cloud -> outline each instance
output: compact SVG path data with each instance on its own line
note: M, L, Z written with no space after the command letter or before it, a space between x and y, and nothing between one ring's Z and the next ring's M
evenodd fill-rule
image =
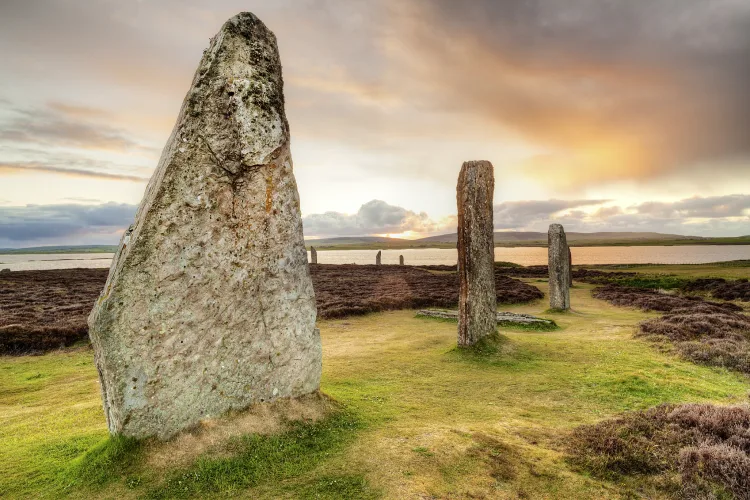
M495 229L526 231L546 231L551 222L563 223L567 231L648 231L699 236L744 235L750 234L750 195L737 194L718 197L694 197L672 202L649 202L627 207L612 205L610 201L601 199L563 200L537 200L518 202L506 202L494 205ZM96 205L86 204L29 205L25 206L0 206L0 246L20 247L47 244L116 244L122 231L133 222L137 205L106 203ZM424 212L417 212L379 200L372 200L362 205L354 215L330 211L325 213L308 215L303 218L304 231L307 237L356 236L413 232L415 236L450 233L456 230L456 216L451 216L436 220Z
M744 88L750 74L750 3L736 0L637 0L622 2L587 0L472 1L470 6L448 0L399 3L398 50L406 55L404 79L419 77L421 98L446 109L462 110L516 132L545 151L524 164L525 172L543 183L566 188L622 179L654 179L708 161L721 161L750 155L747 132L750 121L750 96Z
M49 145L88 149L93 149L122 152L151 150L132 138L125 131L104 123L108 115L103 110L74 106L52 102L44 108L34 108L12 109L0 130L0 142L10 144L28 143L49 146Z
M22 207L0 207L0 245L25 246L36 244L78 244L94 242L116 244L121 231L133 222L137 206L126 204L108 203L97 205L63 204L55 205L30 205Z
M714 218L739 217L750 215L750 195L735 194L726 196L702 197L697 196L671 203L655 202L647 202L634 207L639 214L669 218Z
M8 163L0 162L0 174L5 173L15 173L40 172L57 174L76 177L80 177L109 180L117 180L137 182L146 182L150 179L147 177L97 171L60 166L48 165L32 162L28 162Z
M495 205L493 213L495 228L501 230L546 231L550 223L557 222L564 224L567 230L587 232L604 231L646 231L693 235L719 236L723 234L740 235L750 234L750 195L737 194L717 197L694 197L672 202L649 202L626 207L613 205L611 200L599 199L561 200L557 199L505 202ZM362 205L355 215L336 212L308 215L303 219L306 236L347 236L411 232L425 234L448 233L456 230L456 217L452 216L439 220L432 219L425 212L419 213L378 200L374 200Z
M560 200L552 199L541 201L532 200L526 201L504 202L494 206L494 225L496 229L505 229L524 228L529 226L538 221L548 221L552 219L554 215L565 210L588 206L601 205L609 200Z
M348 214L330 211L322 214L312 214L303 218L303 224L306 234L310 236L337 236L400 233L408 231L423 233L433 232L444 227L444 223L434 222L425 212L417 213L398 206L391 205L381 200L373 200L362 205L356 214Z

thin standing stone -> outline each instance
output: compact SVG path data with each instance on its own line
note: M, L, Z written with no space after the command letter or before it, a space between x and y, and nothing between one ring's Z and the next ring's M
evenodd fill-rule
M470 161L463 164L457 184L458 232L458 272L460 281L458 327L458 346L470 346L475 344L481 339L496 332L496 295L494 275L494 239L493 216L494 174L492 163L486 161Z
M311 263L313 264L317 264L317 250L313 247L311 245L310 249Z
M548 255L550 308L560 310L568 310L570 307L570 293L569 289L570 277L570 264L569 257L570 255L563 226L560 224L550 224L548 234Z
M572 260L572 255L570 247L568 245L568 281L569 287L573 287L573 279Z
M379 250L376 255L376 265L381 265L381 258L382 252Z
M405 256L401 255L399 257L399 264L403 266L404 264L404 257Z

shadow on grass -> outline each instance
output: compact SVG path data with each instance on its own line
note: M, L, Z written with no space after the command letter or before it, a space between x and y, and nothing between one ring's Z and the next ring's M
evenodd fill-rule
M66 491L80 487L98 487L126 477L136 466L141 461L143 454L143 442L136 439L119 436L113 436L102 441L89 450L82 456L72 461L69 467L61 473L59 483L63 485Z
M469 346L458 346L449 352L458 354L464 359L485 359L500 356L507 352L510 345L510 339L496 332L482 338L473 345Z
M106 440L77 460L63 474L61 481L67 491L80 488L97 490L110 483L123 482L126 487L139 490L139 496L156 499L167 498L189 498L210 495L226 495L245 489L297 478L312 470L349 442L364 425L354 412L342 408L317 423L290 422L284 432L274 435L245 435L230 440L225 448L230 452L218 455L208 452L199 457L193 464L157 475L147 469L144 458L150 442L115 436ZM376 498L378 493L371 489L364 478L356 475L324 476L312 482L290 483L286 487L297 493L299 498Z

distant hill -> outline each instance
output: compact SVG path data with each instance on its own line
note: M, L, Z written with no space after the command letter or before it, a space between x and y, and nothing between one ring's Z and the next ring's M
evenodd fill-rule
M750 244L750 235L738 237L702 237L650 232L594 232L590 233L570 232L566 235L571 246L636 246L683 245ZM457 241L457 233L452 233L413 240L381 237L356 237L328 238L306 241L307 245L322 249L393 249L416 248L455 248ZM514 247L523 246L547 246L547 232L496 231L494 235L496 246Z
M594 232L590 233L568 232L567 237L571 246L626 246L693 245L734 245L739 244L750 245L750 235L738 237L700 237L648 232ZM455 248L457 241L457 235L452 233L413 240L375 236L355 236L309 239L305 241L307 247L313 246L318 249L396 249L419 248ZM0 248L0 254L46 254L69 253L113 253L117 251L117 245L70 245L66 246L44 246L21 248ZM494 233L495 245L507 247L538 246L547 246L547 234L543 232L529 232L499 231Z
M113 253L117 251L117 245L70 245L66 246L44 246L20 248L0 248L0 254L48 254L71 253Z
M357 236L353 237L337 237L314 239L310 239L306 240L306 244L315 246L342 245L352 245L378 243L410 243L412 240L385 237L371 236Z
M566 232L568 242L581 241L641 241L664 240L694 240L699 241L705 239L700 237L679 235L651 232L594 232L590 233L570 232ZM547 233L537 232L495 231L494 236L496 244L506 242L547 242ZM424 238L412 241L418 242L457 243L457 233L446 234Z

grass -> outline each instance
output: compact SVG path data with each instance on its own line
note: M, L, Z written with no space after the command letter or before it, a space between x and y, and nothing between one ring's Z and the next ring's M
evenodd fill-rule
M638 493L657 498L663 495L647 486L616 482L579 472L565 460L565 442L573 428L634 410L643 410L661 403L706 402L733 404L746 400L750 385L744 376L722 369L696 365L653 348L648 342L632 338L639 322L657 314L617 307L591 297L592 286L579 284L571 290L572 312L554 315L560 329L546 333L500 327L502 338L495 351L479 355L455 348L456 323L416 319L413 311L395 311L319 322L324 354L322 390L341 404L341 410L316 423L290 423L283 432L265 436L249 433L233 438L222 444L222 453L206 453L188 464L152 471L147 460L150 444L119 442L107 437L90 349L48 353L40 357L0 357L0 497L154 498L234 496L248 498L479 498L620 498ZM502 307L505 311L544 315L545 301ZM547 284L525 280L545 290Z

